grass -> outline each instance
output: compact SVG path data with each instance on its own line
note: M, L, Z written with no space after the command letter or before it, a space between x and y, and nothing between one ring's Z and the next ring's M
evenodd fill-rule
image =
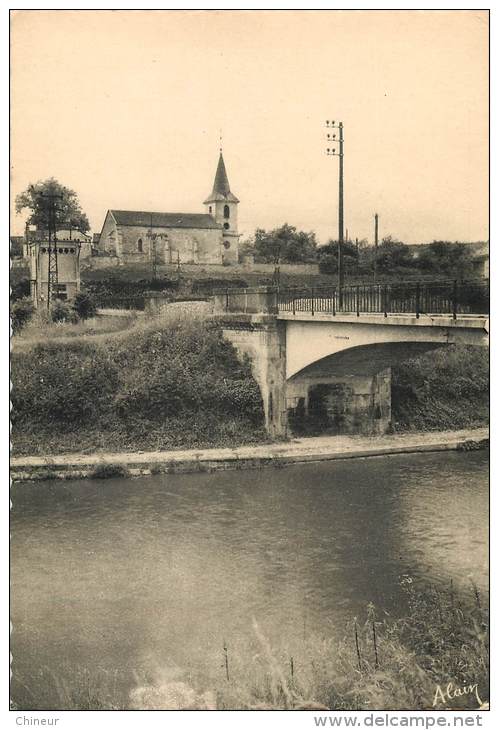
M454 430L487 426L489 418L489 372L488 351L484 348L465 346L449 346L416 358L408 360L392 368L392 422L396 431L411 431Z
M247 362L240 362L232 345L222 338L220 329L202 317L173 314L156 320L137 320L132 329L110 333L101 337L48 338L45 342L14 350L12 358L13 446L15 453L53 453L176 449L255 443L268 440L263 427L263 411L260 393Z
M228 641L212 659L212 673L177 677L175 682L158 681L152 684L138 678L128 692L119 689L125 680L118 673L70 669L53 673L46 668L34 674L32 669L18 670L14 661L12 700L16 709L204 709L255 709L408 710L478 709L480 703L489 700L488 612L484 600L475 586L459 593L452 584L444 588L416 582L407 575L401 581L406 612L400 619L380 614L370 603L362 620L352 617L341 639L307 636L292 649L272 647L257 623L253 621L252 636L244 641ZM472 691L456 699L441 698L437 688L446 689L448 682L462 689L477 686Z
M89 475L90 478L97 479L105 479L122 477L126 477L130 476L130 472L125 466L118 464L103 464L95 467Z
M132 312L127 316L94 317L74 323L64 322L56 323L47 320L46 312L36 312L29 323L16 335L12 339L12 349L16 351L30 349L41 343L56 341L61 342L71 340L84 339L89 342L117 332L126 331L137 324L139 318Z

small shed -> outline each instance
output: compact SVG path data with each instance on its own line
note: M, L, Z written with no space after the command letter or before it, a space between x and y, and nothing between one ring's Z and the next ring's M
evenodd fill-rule
M80 255L81 241L67 238L57 239L54 243L47 240L34 240L29 242L30 274L30 280L31 296L36 307L49 305L49 259L52 258L52 271L58 272L53 277L53 288L50 295L51 300L57 299L64 300L72 300L80 290Z

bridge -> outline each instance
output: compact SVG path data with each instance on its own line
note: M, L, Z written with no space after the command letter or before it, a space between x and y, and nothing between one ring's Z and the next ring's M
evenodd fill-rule
M232 342L240 354L250 356L253 372L262 393L267 430L272 436L287 434L289 420L303 418L312 413L319 414L332 430L341 433L382 434L388 430L391 419L391 367L399 362L437 348L453 344L488 346L489 285L487 279L464 282L446 281L387 284L363 284L346 287L290 288L264 287L218 290L214 296L214 315L221 324L225 338Z

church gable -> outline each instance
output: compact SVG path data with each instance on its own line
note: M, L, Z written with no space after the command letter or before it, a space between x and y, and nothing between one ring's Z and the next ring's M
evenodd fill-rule
M99 239L99 249L111 255L117 255L118 253L117 247L118 243L117 228L116 221L112 215L112 211L108 210L102 228Z

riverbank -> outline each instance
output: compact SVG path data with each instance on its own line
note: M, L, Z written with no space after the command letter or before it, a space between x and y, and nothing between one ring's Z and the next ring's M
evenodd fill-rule
M424 432L386 435L381 437L327 436L296 438L284 443L251 445L232 448L218 448L158 451L116 452L89 454L76 453L45 456L20 456L11 458L11 475L13 480L88 478L106 478L116 476L139 476L162 473L182 473L220 470L261 468L270 466L282 467L298 463L390 455L394 454L476 449L488 447L488 428L480 428L456 431Z
M136 674L134 685L126 692L117 690L116 677L123 679L123 667L110 674L98 668L90 670L75 666L67 667L63 679L59 667L44 667L35 675L31 670L19 671L15 663L11 691L11 710L289 710L293 711L382 710L489 710L489 659L488 644L489 618L486 602L475 585L459 595L452 585L443 587L414 581L409 575L401 579L401 592L407 607L404 616L397 619L381 613L370 602L365 615L348 621L343 638L310 635L297 645L293 655L284 649L273 646L254 618L252 642L224 645L223 662L219 653L212 657L212 663L220 668L217 675L203 678L176 668L165 673L155 667L144 677Z

